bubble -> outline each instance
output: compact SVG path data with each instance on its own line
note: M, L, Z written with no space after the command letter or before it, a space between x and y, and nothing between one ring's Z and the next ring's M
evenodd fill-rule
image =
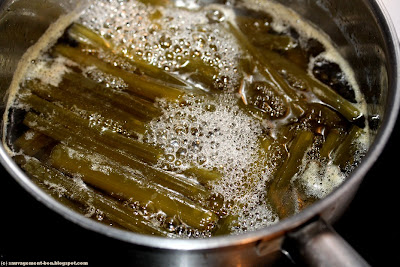
M206 163L207 161L206 157L201 156L197 158L197 162L200 166Z
M176 153L176 157L179 158L185 157L187 154L187 149L182 147L178 149Z
M151 24L148 29L148 31L150 34L154 34L158 33L161 29L161 25L157 23L153 23L155 24Z
M157 217L155 217L158 222L163 223L166 219L166 215L164 213L160 212L155 216Z
M177 54L181 53L183 50L182 46L178 45L176 45L173 47L173 51Z
M199 48L203 48L206 44L207 42L207 38L203 35L205 34L196 34L192 36L194 37L193 38L197 47Z
M204 107L206 111L211 112L215 112L216 110L216 109L215 105L211 104L206 104Z
M172 43L171 38L167 35L162 35L159 40L160 44L161 47L165 49L170 47Z
M171 147L174 147L175 148L179 146L179 144L178 140L174 138L174 140L173 138L170 142Z
M202 54L201 51L196 49L197 50L193 50L190 52L190 56L193 58L201 58Z
M339 167L331 164L322 164L314 160L309 160L305 165L307 166L304 171L298 179L303 186L307 194L320 199L324 197L331 192L344 181L345 177L345 173L342 173Z
M186 39L181 38L180 40L179 38L179 44L183 49L187 49L191 47L191 43Z
M223 12L217 9L212 9L208 11L207 10L206 17L208 18L211 23L216 23L221 22L225 20L225 16Z
M168 230L172 232L176 230L176 229L179 225L179 221L176 219L172 217L167 217L164 222L164 227Z
M209 208L210 206L212 210L218 213L223 208L224 204L224 197L222 195L218 194L214 194L210 197L209 204Z
M143 205L139 206L139 210L142 215L148 215L155 212L156 210L153 203L151 202L150 202L145 205Z
M169 51L168 50L165 54L166 61L167 60L173 60L174 58L174 53Z

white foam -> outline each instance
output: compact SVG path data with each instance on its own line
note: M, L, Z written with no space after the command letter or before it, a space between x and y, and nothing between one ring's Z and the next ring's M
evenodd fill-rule
M236 95L217 95L214 100L207 97L193 99L189 97L186 101L187 105L182 107L178 104L167 105L164 110L164 114L150 123L150 132L146 138L151 142L162 147L168 156L160 165L166 162L174 161L175 166L182 170L194 165L198 167L213 170L218 170L222 175L221 179L211 184L212 192L222 195L226 201L232 201L237 204L232 207L231 213L239 215L241 225L237 231L242 231L246 228L265 226L270 224L276 219L269 210L267 204L263 201L266 189L266 182L269 178L268 174L270 170L266 170L266 163L268 159L260 156L260 145L259 138L262 133L263 126L261 121L256 120L238 107Z
M188 64L189 60L195 57L215 67L222 76L235 77L237 69L234 69L239 51L231 36L226 33L222 26L215 24L209 24L208 13L201 10L197 11L173 7L167 9L162 7L155 8L141 3L131 2L121 4L114 1L107 2L101 1L95 1L81 18L81 23L98 32L106 38L111 38L116 46L116 50L136 58L138 57L158 67L171 71L176 71ZM152 20L148 14L161 13L161 17ZM236 80L232 78L232 84Z
M340 168L334 165L330 164L321 164L321 162L312 161L307 161L305 171L296 179L300 179L302 185L304 186L306 194L310 196L315 197L320 199L323 198L331 192L343 182L345 178L345 173L341 172Z
M68 192L65 188L58 184L54 183L51 182L46 180L45 182L44 180L44 184L49 187L49 189L53 191L55 193L60 197L64 197Z
M25 138L26 140L30 140L33 139L34 135L35 137L35 134L32 130L32 132L28 132L25 134Z
M27 79L38 79L44 83L57 87L62 80L63 75L71 70L66 66L69 61L62 57L58 57L53 60L48 60L42 57L32 62L32 66L28 69L26 76Z

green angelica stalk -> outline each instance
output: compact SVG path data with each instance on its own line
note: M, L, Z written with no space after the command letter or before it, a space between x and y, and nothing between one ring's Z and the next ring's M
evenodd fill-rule
M267 49L277 51L275 50L282 51L286 51L292 48L293 46L293 41L291 37L289 36L283 35L279 35L269 34L267 33L263 35L258 36L260 37L251 42L257 46L261 46Z
M29 156L33 156L49 145L55 141L51 138L34 130L30 129L17 139L14 144L18 147L17 148L21 149L24 154Z
M184 94L183 90L177 86L172 86L165 83L161 83L158 81L149 77L138 75L115 67L101 60L94 56L83 53L78 48L74 48L64 45L59 44L54 47L53 51L58 54L70 59L83 66L87 67L94 66L99 70L110 75L122 78L128 85L128 90L141 97L154 101L159 98L171 100L177 100Z
M29 127L56 140L64 143L71 147L78 147L93 151L108 158L122 166L127 166L140 172L147 180L155 182L164 187L179 193L193 200L203 203L210 197L209 191L204 187L191 179L184 178L167 172L161 171L142 162L134 158L131 154L116 150L114 147L110 147L98 142L89 136L85 135L78 131L71 130L56 122L51 119L45 119L31 112L26 115L24 120L24 124Z
M130 171L102 158L98 155L80 150L79 151L59 145L55 147L52 152L50 159L52 165L72 175L77 175L81 177L83 181L110 194L114 194L124 199L138 201L143 205L153 203L156 208L164 212L169 216L179 218L189 225L198 229L206 229L209 225L217 221L217 216L213 213L181 195L158 186L148 181L143 181L135 175L135 171Z
M105 217L127 229L138 233L162 236L167 236L169 233L165 230L155 225L140 215L136 213L118 201L99 192L96 192L82 184L77 180L67 176L53 168L44 165L35 159L29 159L22 164L22 168L28 173L48 188L53 196L61 200L64 205L64 198L60 198L60 194L79 203L86 208L95 207L103 213Z
M267 197L271 206L279 216L282 219L294 214L296 210L296 201L293 197L293 194L291 188L291 180L294 175L299 172L304 156L313 143L314 137L314 133L307 131L301 131L296 136L289 148L289 155L276 172L273 178L269 183L267 188Z
M206 90L210 90L215 88L218 75L219 75L219 71L217 67L213 66L209 63L205 62L200 56L192 56L187 60L183 63L179 70L182 73L189 74L189 78L192 82L196 83L200 83Z
M109 105L117 109L119 109L128 113L133 117L141 121L148 121L161 115L160 110L156 107L154 103L120 90L114 90L113 88L107 87L83 76L83 75L74 72L71 72L64 74L63 79L59 86L61 88L68 92L80 95L87 99L91 99L100 104Z
M284 97L277 92L274 87L267 82L256 81L256 82L249 83L245 82L245 87L244 89L246 97L246 103L252 105L258 109L262 112L270 119L281 119L288 115L289 110L289 106Z
M25 102L32 106L36 110L47 116L51 113L49 120L57 124L63 125L70 129L74 129L79 133L90 136L92 139L97 140L110 147L129 153L139 159L151 164L155 163L161 153L157 148L145 144L122 136L97 125L92 126L87 123L86 127L93 128L90 135L86 133L85 122L80 118L71 112L63 109L33 95L31 96L26 96ZM178 188L178 192L183 192L188 196L194 199L200 199L204 200L208 195L202 187L186 180L177 178L173 179L162 179L163 186ZM215 171L192 167L185 171L184 174L193 177L198 181L205 184L209 181L219 179L222 175ZM37 87L34 92L38 92L46 98L50 98L56 94L53 91L48 94L41 92ZM152 176L159 176L152 173L146 173ZM70 137L64 137L64 141L72 138ZM160 175L164 177L171 177L167 175ZM71 106L75 102L71 100ZM139 167L143 167L141 164ZM203 196L199 198L199 195Z
M28 82L25 87L30 89L33 93L41 98L62 106L66 109L71 111L80 117L94 121L99 125L115 129L119 132L123 133L126 132L130 135L135 135L135 133L144 134L146 130L145 124L131 115L121 110L115 108L111 106L100 103L94 99L88 98L76 93L66 91L59 88L44 84L36 80Z
M339 166L342 170L346 170L345 169L353 164L355 160L354 156L357 150L357 140L362 132L362 129L356 126L353 126L350 131L338 147L334 153L334 155L333 164Z
M243 50L249 53L258 63L256 63L259 70L266 78L274 83L277 88L281 88L285 94L293 100L298 100L298 96L285 80L279 72L284 73L298 80L313 92L315 96L325 103L329 105L339 112L347 119L352 122L359 120L363 115L355 106L341 96L332 89L315 79L311 77L302 69L273 51L267 49L263 49L262 52L250 42L244 34L230 22L228 22L229 29L237 39Z
M232 233L234 227L237 227L238 223L238 216L234 215L228 215L227 217L220 219L220 221L218 223L218 227L216 231L215 230L214 235L219 236L224 235L228 235Z
M206 184L210 182L215 181L221 178L223 176L218 171L210 170L193 166L189 168L184 171L184 174L187 175L195 177L197 181L198 181L202 184Z
M342 141L342 135L341 135L339 130L335 129L332 129L328 134L325 141L322 146L320 150L320 155L321 159L331 159L336 148L340 146Z
M26 95L21 100L33 108L33 109L54 122L62 125L85 136L89 136L94 140L114 148L116 151L120 150L131 154L137 158L146 162L156 163L161 151L154 147L116 133L111 130L95 124L93 124L88 120L84 119L69 111L55 105L34 95Z
M77 23L73 23L69 28L67 32L69 37L73 39L82 45L86 45L92 47L102 50L102 54L105 54L105 56L116 57L118 61L126 63L125 65L133 66L136 73L137 72L141 72L145 75L161 81L167 82L179 86L183 87L188 86L186 82L172 74L161 69L156 66L152 65L140 58L134 53L124 52L125 53L120 53L115 50L119 49L110 41L105 39L101 36L95 32L81 24Z
M305 87L311 90L316 97L320 100L333 108L341 114L348 120L351 122L354 122L360 119L363 115L360 110L356 107L350 102L341 96L331 88L321 82L307 74L305 70L301 69L300 67L281 56L275 52L268 50L263 50L263 56L275 69L280 70L288 75L294 79L305 85Z
M228 32L234 35L238 43L241 47L244 52L249 53L251 57L255 60L254 64L256 64L258 70L267 80L272 82L280 92L288 96L292 100L298 100L298 96L294 90L290 87L279 73L273 68L269 62L255 46L253 46L247 38L232 22L228 21Z

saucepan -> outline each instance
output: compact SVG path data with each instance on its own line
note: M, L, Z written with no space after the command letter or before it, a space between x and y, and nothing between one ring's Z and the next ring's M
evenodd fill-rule
M67 219L85 228L131 244L132 255L140 253L143 261L152 266L215 266L232 265L259 266L273 263L279 255L285 254L295 260L303 261L312 266L360 266L368 264L329 226L342 215L353 198L363 178L379 156L387 142L396 121L400 100L399 68L400 56L398 41L393 27L380 2L376 0L276 0L291 8L327 33L340 52L349 62L355 71L356 78L368 104L368 122L371 128L372 145L361 163L341 185L326 197L295 215L283 220L276 224L256 231L234 236L225 236L199 240L182 240L161 238L137 234L109 227L74 212L47 195L32 182L5 151L4 147L0 147L0 161L11 176L30 194L47 206ZM57 18L76 7L78 0L0 0L0 106L3 113L7 96L7 91L20 58ZM199 0L201 4L219 1Z

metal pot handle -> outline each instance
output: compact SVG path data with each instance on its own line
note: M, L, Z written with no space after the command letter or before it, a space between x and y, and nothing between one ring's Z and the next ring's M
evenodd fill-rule
M339 266L341 267L370 266L333 228L321 219L319 219L295 231L288 234L283 247L285 254L289 254L292 259L296 262L301 262L309 266Z

